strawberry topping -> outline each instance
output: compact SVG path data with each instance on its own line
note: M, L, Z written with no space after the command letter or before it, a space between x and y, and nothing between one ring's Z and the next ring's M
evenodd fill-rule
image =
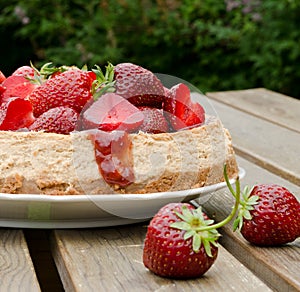
M74 130L77 123L78 117L79 114L74 110L70 108L61 106L61 107L52 108L38 117L35 121L28 129L34 131L39 131L50 132L60 134L68 134Z
M32 67L28 66L22 66L18 68L13 72L12 76L21 76L29 78L34 78L35 72L35 71Z
M143 123L144 115L139 111L140 110L122 97L114 93L106 93L96 101L89 106L83 113L80 122L82 129L88 129L97 128L104 131L125 130L129 132L133 131L139 127Z
M64 72L55 76L55 77L49 79L35 90L29 95L29 99L33 106L34 111L34 115L37 117L51 108L62 106L66 106L72 108L79 113L87 102L92 99L91 86L93 81L90 76L88 72L77 69L71 69Z
M185 84L181 83L174 86L170 89L169 94L164 103L163 109L168 113L167 115L172 126L174 130L178 131L185 128L190 128L201 125L205 120L205 113L203 108L200 104L192 102L189 88Z
M155 134L160 133L164 133L169 131L169 126L167 121L163 113L163 111L164 110L150 107L139 107L139 109L144 115L144 120L143 124L139 127L139 130L143 131L143 132Z
M1 85L4 89L4 90L2 94L2 102L6 102L9 98L14 97L27 98L30 93L36 88L38 87L38 85L32 83L27 79L23 76L17 75L10 75Z
M150 71L137 65L129 63L122 63L115 66L114 70L116 83L115 82L116 93L120 95L128 100L133 104L137 106L148 106L160 108L162 107L162 103L165 97L164 94L164 88L160 80Z
M6 79L5 75L0 71L0 84Z
M34 121L31 103L27 100L17 97L13 97L6 102L1 105L0 110L0 130L13 130L11 131L17 130L21 128L25 128L31 125Z
M95 154L96 160L98 164L99 170L106 182L113 185L118 185L124 187L128 185L134 181L134 177L132 161L131 147L131 143L126 132L122 131L105 132L98 130L93 134L91 134L91 138L94 142L95 148Z

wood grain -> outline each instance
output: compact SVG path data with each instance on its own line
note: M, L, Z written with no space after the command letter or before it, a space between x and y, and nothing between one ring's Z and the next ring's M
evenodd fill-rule
M2 229L1 227L0 232L0 291L40 291L39 283L38 283L34 269L25 240L23 234L22 230L6 229Z
M231 291L235 290L240 291L271 291L263 282L256 277L229 253L224 248L220 247L218 257L215 263L209 271L201 278L187 281L173 280L159 277L148 271L144 266L142 262L143 242L146 231L146 225L138 224L130 226L123 226L116 228L102 228L87 230L57 230L53 232L52 247L53 254L66 291L135 291L139 292L148 291Z
M228 128L231 134L236 153L261 166L285 178L300 186L300 137L299 133L274 124L236 109L224 104L211 100L212 103L225 127Z
M247 243L238 232L233 233L232 228L232 224L230 224L220 230L223 235L220 240L221 244L233 255L269 285L275 291L300 291L300 238L292 243L282 247L272 248L264 248L256 247ZM300 200L300 187L269 172L257 166L242 158L238 158L238 162L240 166L246 169L246 175L242 182L242 188L246 185L251 186L256 183L277 183L286 187ZM215 193L209 201L204 204L205 211L218 222L227 216L230 212L233 201L232 195L226 189Z
M275 124L277 124L300 133L300 103L297 99L262 88L257 88L253 89L218 92L209 92L205 94L209 97L255 116L262 118Z

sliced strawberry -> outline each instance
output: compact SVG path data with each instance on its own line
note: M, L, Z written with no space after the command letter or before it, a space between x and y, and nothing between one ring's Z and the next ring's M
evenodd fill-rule
M97 128L104 131L123 130L130 132L135 130L142 124L144 119L144 115L132 104L122 97L114 93L106 93L99 99L93 103L85 110L81 116L80 124L82 129L88 129Z
M107 183L114 185L118 185L123 187L128 185L134 181L134 177L132 161L131 148L131 143L126 132L122 131L105 132L97 130L91 137L94 142L95 148L95 155L99 170L102 176Z
M35 121L29 128L29 130L36 131L41 131L62 134L68 134L74 130L77 123L78 117L79 114L74 110L70 108L66 107L57 107L49 110L38 117Z
M150 71L137 65L130 63L120 63L114 67L116 93L120 95L128 100L133 104L137 106L148 106L160 108L162 107L162 103L164 99L164 88L160 80Z
M91 87L93 81L90 77L89 72L78 69L73 68L69 70L64 72L63 72L48 80L33 91L28 97L31 102L33 106L34 111L34 115L37 117L50 109L55 107L64 106L72 108L79 113L88 101L92 99Z
M6 88L1 85L3 84L0 84L0 100L2 104L2 94L5 92Z
M6 79L5 75L0 71L0 84Z
M167 121L163 113L163 111L164 110L150 107L139 107L139 109L144 115L144 120L143 124L139 127L139 130L143 131L143 132L156 134L159 133L164 133L169 131L169 126Z
M31 83L29 80L22 76L12 75L11 75L1 84L5 90L3 91L2 96L2 102L5 102L9 100L9 98L14 97L26 98L34 89L38 87L38 85L36 84Z
M28 127L34 122L34 120L31 103L27 100L17 97L13 97L6 102L1 105L0 110L0 130L12 130L12 131Z
M163 109L167 112L167 115L171 125L172 125L173 129L177 131L186 128L191 128L202 124L205 120L205 112L203 108L200 104L192 102L190 95L190 90L185 84L181 83L176 85L171 88L169 94L164 103Z
M18 68L13 72L12 76L21 76L29 78L34 78L35 72L35 71L32 67L28 66L22 66Z

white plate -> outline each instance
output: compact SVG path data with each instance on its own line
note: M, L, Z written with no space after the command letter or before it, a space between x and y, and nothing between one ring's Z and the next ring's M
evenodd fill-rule
M214 192L227 186L224 182L209 186L200 188L181 191L146 194L130 194L122 195L118 194L100 195L77 195L57 196L30 194L0 194L0 227L28 228L74 228L97 227L111 226L128 224L145 221L151 218L164 205L171 202L176 202L189 201L195 199L201 204L212 196ZM241 167L238 172L241 180L245 175L245 170ZM233 184L234 180L229 181Z

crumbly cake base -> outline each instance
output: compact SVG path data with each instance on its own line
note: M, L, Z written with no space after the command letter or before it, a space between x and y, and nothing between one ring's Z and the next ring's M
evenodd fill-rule
M238 168L229 132L216 117L208 117L205 125L188 130L172 133L154 134L141 133L129 135L132 143L133 167L135 178L135 182L124 188L108 185L101 176L95 158L93 142L88 137L88 132L79 132L65 135L37 132L18 132L0 131L0 157L1 161L0 168L0 192L16 194L22 193L27 194L69 195L86 194L135 193L147 193L182 190L210 185L223 181L223 167L226 162L229 178L235 178L238 174Z

